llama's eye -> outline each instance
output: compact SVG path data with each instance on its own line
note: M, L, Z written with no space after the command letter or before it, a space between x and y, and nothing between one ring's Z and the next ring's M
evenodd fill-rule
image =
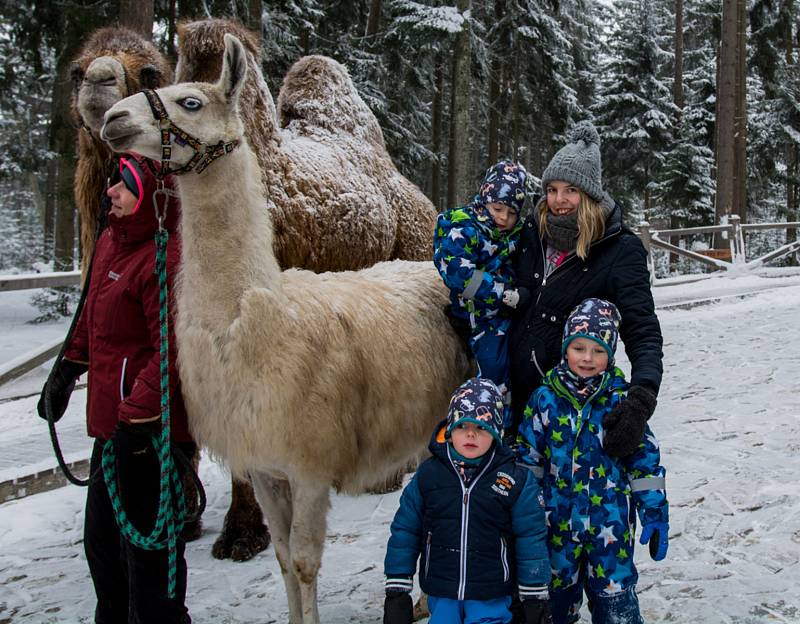
M192 97L187 97L177 101L177 104L189 111L194 111L198 110L202 107L202 103L199 99Z
M101 86L115 86L116 84L116 78L112 77L103 80L99 82L100 87Z

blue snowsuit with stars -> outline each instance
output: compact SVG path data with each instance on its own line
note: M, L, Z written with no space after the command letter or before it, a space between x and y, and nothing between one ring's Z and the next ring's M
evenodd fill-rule
M657 441L648 427L643 441L636 452L619 460L608 456L603 449L603 417L625 398L628 385L621 370L611 367L593 395L582 406L552 370L546 374L543 385L533 393L526 407L518 438L518 461L529 466L541 482L545 500L552 579L550 593L554 624L577 623L584 588L587 593L594 624L613 622L641 624L635 590L638 575L633 560L637 510L642 524L668 521L668 506L665 489L665 470L661 465Z
M470 344L477 361L481 376L492 380L500 387L507 389L509 374L507 336L511 322L511 309L501 304L505 289L515 287L516 281L512 265L512 257L518 243L523 224L521 220L509 231L501 231L495 224L485 207L477 200L473 204L449 210L439 214L434 235L434 263L450 292L452 316L466 320L470 323L471 333Z

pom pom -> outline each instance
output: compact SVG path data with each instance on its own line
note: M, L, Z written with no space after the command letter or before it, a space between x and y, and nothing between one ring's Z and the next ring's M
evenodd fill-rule
M579 141L583 141L586 145L595 144L599 146L600 142L599 134L592 123L588 120L577 123L568 133L568 143L576 143Z

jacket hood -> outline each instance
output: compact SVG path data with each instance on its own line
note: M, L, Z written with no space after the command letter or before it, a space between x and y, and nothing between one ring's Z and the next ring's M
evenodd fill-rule
M116 217L109 212L108 218L109 226L117 240L124 244L141 242L154 236L158 228L158 220L156 214L154 202L154 193L157 187L157 181L152 168L158 169L159 165L138 155L129 155L128 160L134 162L140 175L141 191L140 203L135 213L124 217ZM180 204L176 195L158 195L159 208L163 208L163 202L167 200L167 205L164 226L170 234L174 234L178 229ZM164 189L175 193L175 181L174 176L169 176L164 179Z

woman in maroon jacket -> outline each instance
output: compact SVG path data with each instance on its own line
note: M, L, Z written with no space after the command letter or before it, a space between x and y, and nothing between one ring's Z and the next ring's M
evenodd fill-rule
M120 534L100 467L103 446L108 439L114 439L122 504L135 528L146 535L152 531L158 510L159 464L150 440L161 428L159 283L155 268L156 249L154 239L158 226L153 200L156 181L148 165L140 157L120 158L120 180L106 191L111 202L107 226L97 241L85 304L59 370L50 383L51 402L56 419L62 415L77 377L88 369L87 423L89 436L96 438L92 453L84 532L85 550L97 597L96 623L187 623L191 621L185 606L186 572L183 541L178 542L178 575L175 599L167 597L167 550L149 551L135 547ZM180 257L180 243L177 234L178 202L172 199L167 207L164 226L170 234L167 249L167 280L169 291L169 331L170 424L172 441L190 458L194 451L175 367L174 310L173 284Z

